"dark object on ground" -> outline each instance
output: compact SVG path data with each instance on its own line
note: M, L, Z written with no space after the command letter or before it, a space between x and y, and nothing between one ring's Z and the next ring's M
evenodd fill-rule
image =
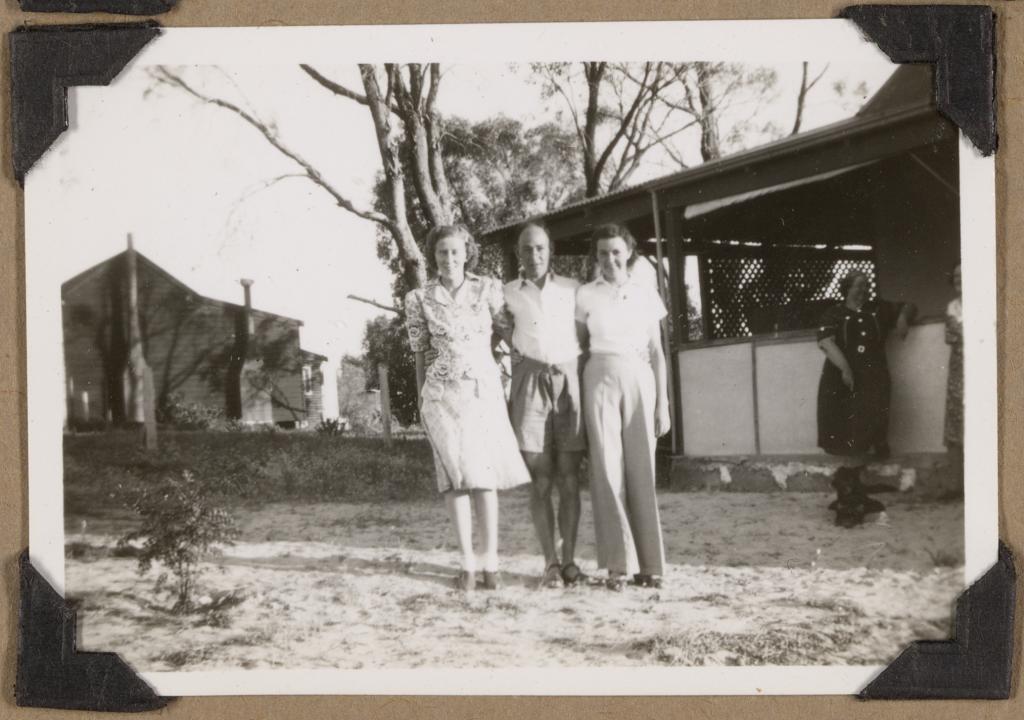
M20 580L19 636L15 694L17 705L24 707L38 707L100 711L137 712L164 708L171 698L160 697L114 652L80 652L76 650L76 613L32 566L26 549L19 558Z
M827 508L836 512L835 524L847 528L851 528L863 523L865 515L885 512L885 504L869 496L873 492L894 492L894 488L884 485L863 485L860 479L860 468L841 467L836 472L831 484L837 493L837 498Z

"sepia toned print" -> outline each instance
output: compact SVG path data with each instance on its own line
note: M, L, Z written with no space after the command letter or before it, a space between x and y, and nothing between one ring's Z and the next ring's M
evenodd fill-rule
M163 692L209 692L219 673L240 672L271 689L278 670L338 671L318 691L361 691L400 671L393 691L483 692L496 670L524 684L535 670L567 681L553 692L627 692L612 671L644 672L666 692L697 692L686 671L728 667L742 693L762 669L793 669L792 682L759 687L800 689L799 668L834 673L805 691L850 692L914 640L946 638L975 553L966 509L964 416L970 416L971 295L960 290L962 200L970 162L957 129L933 108L930 71L843 49L797 59L743 55L723 59L550 61L545 56L408 63L294 62L195 64L184 51L160 55L160 40L109 87L80 94L79 124L30 175L26 197L62 198L64 211L43 226L40 204L26 203L28 233L43 246L74 225L84 240L48 267L45 283L60 296L59 362L63 412L51 438L62 443L62 591L77 604L83 650L115 650ZM95 177L145 187L132 207L84 210ZM119 168L103 166L93 147L120 137ZM438 686L432 672L460 670ZM138 154L160 172L142 174Z

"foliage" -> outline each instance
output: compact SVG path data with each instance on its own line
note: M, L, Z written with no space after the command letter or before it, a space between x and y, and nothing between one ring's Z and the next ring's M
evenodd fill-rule
M575 157L576 135L554 123L545 123L528 129L517 119L500 116L473 123L457 118L448 118L445 123L444 149L448 175L453 187L462 222L475 233L549 211L583 197L583 176Z
M335 436L344 434L344 426L340 419L334 418L325 418L315 427L315 431L322 435L333 435Z
M181 394L173 393L165 398L158 409L157 414L158 422L182 430L205 430L210 429L224 422L225 414L223 409L216 407L194 402L187 402Z
M143 487L129 506L141 517L141 527L122 536L118 544L122 548L137 540L143 540L138 559L139 574L147 572L155 561L164 564L174 577L176 601L172 611L187 612L193 609L193 595L200 572L199 563L202 555L211 551L216 543L230 543L239 533L227 511L214 504L210 485L197 481L194 473L187 469L178 474L167 474L156 483ZM158 589L166 582L166 574L162 574L157 581Z
M579 165L575 160L575 134L551 122L531 128L525 127L520 121L505 117L490 118L474 123L455 117L444 118L441 148L459 220L477 236L490 228L554 209L583 196L583 180ZM381 230L378 234L378 256L387 263L394 277L393 295L400 304L409 288L402 275L399 253L389 233ZM413 190L407 185L406 194L409 221L414 235L421 244L431 228L415 197ZM484 249L478 273L502 277L507 273L500 249ZM386 213L390 205L383 176L379 176L375 191L375 209Z
M389 391L392 415L403 425L410 425L418 420L418 398L415 371L415 359L406 334L403 317L377 317L367 323L363 347L365 355L365 361L367 390L379 389L379 376L378 369L383 362L388 366Z

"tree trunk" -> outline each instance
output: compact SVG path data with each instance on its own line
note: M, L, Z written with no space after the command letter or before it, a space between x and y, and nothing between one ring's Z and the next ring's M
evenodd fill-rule
M129 410L130 422L143 423L145 419L144 379L145 365L139 313L138 280L136 255L130 233L127 240L126 263L127 267L129 348L128 365L129 389Z
M605 68L605 63L584 63L584 70L588 88L588 99L585 117L583 150L585 187L586 197L594 197L600 194L600 173L597 166L596 133L599 122L599 102L600 88Z
M389 380L389 367L387 363L380 363L378 367L379 379L379 386L380 406L383 438L386 446L390 447L392 439L391 410Z
M443 158L441 143L442 130L440 118L435 111L435 104L440 81L440 67L438 63L431 63L430 68L430 87L426 104L425 115L425 123L429 156L430 175L440 201L450 217L454 217L454 209L455 205Z
M701 128L701 151L702 159L706 162L720 157L721 153L716 111L714 105L712 83L713 71L708 63L696 63L697 84L699 99L701 106L700 124Z
M374 124L385 177L385 186L392 208L389 229L398 246L403 268L403 277L408 288L420 288L426 281L425 264L422 252L417 244L408 222L403 170L399 153L399 142L391 125L391 113L384 98L381 94L374 65L361 64L360 72Z
M802 64L802 75L800 88L798 93L795 119L793 127L790 134L793 135L797 134L800 130L806 97L808 89L807 79L809 62L805 61Z

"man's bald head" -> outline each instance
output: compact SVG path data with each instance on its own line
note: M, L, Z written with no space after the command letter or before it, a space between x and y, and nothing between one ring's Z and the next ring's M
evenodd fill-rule
M547 274L550 263L550 238L545 228L535 223L529 223L522 228L519 234L517 244L517 256L526 279L535 280Z

